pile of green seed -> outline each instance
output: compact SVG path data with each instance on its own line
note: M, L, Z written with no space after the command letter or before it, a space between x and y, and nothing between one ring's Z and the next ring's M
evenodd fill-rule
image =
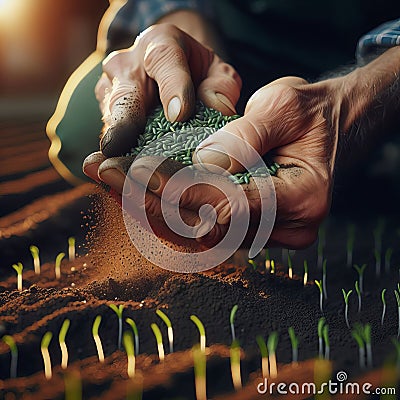
M140 152L140 156L151 155L164 156L187 165L192 165L192 155L196 147L205 139L219 129L223 127L229 122L238 118L240 115L229 116L225 116L220 112L207 107L199 101L196 106L194 115L189 121L171 123L166 119L162 106L157 107L154 111L148 118L144 133L139 136L137 146L131 149L127 156L137 156ZM267 162L267 167L260 168L242 173L238 173L229 177L233 182L238 184L249 183L250 176L260 176L275 175L279 166L277 163Z

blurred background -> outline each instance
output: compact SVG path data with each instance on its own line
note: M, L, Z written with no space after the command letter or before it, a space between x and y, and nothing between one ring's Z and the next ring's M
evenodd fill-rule
M81 62L95 49L97 30L102 15L108 6L108 0L0 0L0 117L2 121L17 118L48 118L54 109L59 94L68 77Z

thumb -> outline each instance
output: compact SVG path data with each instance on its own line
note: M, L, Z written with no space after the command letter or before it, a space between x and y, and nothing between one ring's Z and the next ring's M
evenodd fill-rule
M200 164L205 168L212 171L214 165L223 168L232 174L248 169L260 161L260 157L272 149L289 143L296 140L300 134L295 118L298 110L298 96L296 88L279 79L276 84L272 83L260 89L252 96L247 104L244 116L227 124L223 129L219 130L199 144L193 155L193 164Z

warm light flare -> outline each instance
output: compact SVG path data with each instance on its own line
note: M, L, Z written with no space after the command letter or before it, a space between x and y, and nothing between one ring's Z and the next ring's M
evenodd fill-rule
M0 0L0 21L1 25L0 29L7 27L8 28L15 28L20 22L24 22L25 17L28 10L28 6L31 0Z

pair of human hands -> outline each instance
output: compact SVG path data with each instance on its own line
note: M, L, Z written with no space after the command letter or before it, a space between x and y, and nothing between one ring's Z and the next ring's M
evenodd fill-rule
M243 117L236 119L201 143L193 154L193 163L198 166L218 165L232 174L243 171L243 164L251 164L251 155L243 146L230 146L229 135L234 135L252 146L260 156L270 152L280 167L273 179L276 194L277 214L269 244L295 248L307 246L315 240L319 224L329 211L343 95L341 79L335 79L313 84L296 77L285 77L272 82L256 91L248 101ZM192 115L196 99L228 116L236 113L235 106L240 95L241 79L233 67L222 61L212 50L171 24L160 24L150 28L140 35L131 48L112 53L103 63L104 72L96 87L96 95L103 115L104 131L101 140L101 151L87 156L83 168L85 173L94 180L109 185L118 199L122 194L127 168L132 160L121 156L130 150L145 126L146 116L155 106L159 97L169 121L184 121ZM203 204L211 204L217 212L217 221L213 229L200 240L206 244L215 243L226 231L225 227L233 215L220 191L193 186L182 194L178 204L182 212L196 215ZM134 180L147 185L146 208L153 216L161 216L160 198L171 175L166 169L158 169L152 176L149 183L143 173L144 161L139 161L139 165L131 172ZM258 220L261 200L252 178L248 185L242 186L248 199L252 222Z

